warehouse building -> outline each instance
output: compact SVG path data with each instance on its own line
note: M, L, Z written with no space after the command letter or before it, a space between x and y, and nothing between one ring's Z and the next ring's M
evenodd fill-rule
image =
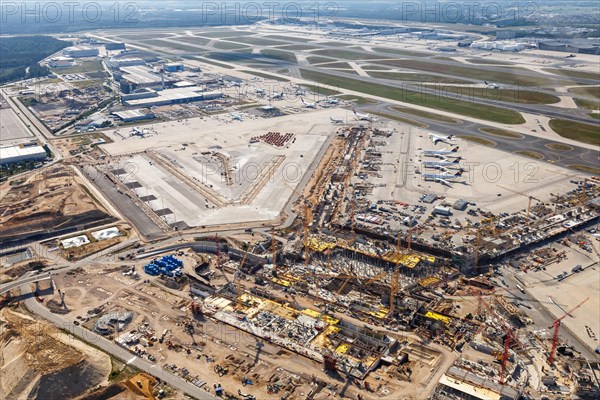
M42 161L46 159L47 155L46 151L43 147L38 145L32 146L14 146L0 147L0 165L4 165L14 163L29 161Z
M124 122L128 123L129 122L133 122L142 120L153 119L156 117L154 113L149 110L145 109L136 109L132 110L124 110L111 113L116 116Z
M83 46L73 46L63 50L63 55L66 57L76 58L89 57L94 57L99 55L99 50L98 48Z
M123 104L136 107L148 107L187 103L191 102L212 100L224 97L223 93L216 91L204 91L197 87L170 89L159 91L149 90L141 96L138 94L136 99L127 100L123 98Z
M164 70L171 73L174 72L180 72L184 71L184 65L181 63L169 63L164 65Z
M596 39L591 39L587 40L581 39L576 40L556 40L540 41L537 47L541 50L572 53L600 55L600 40Z

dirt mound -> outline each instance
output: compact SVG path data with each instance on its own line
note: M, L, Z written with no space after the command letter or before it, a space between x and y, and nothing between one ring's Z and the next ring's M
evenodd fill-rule
M0 341L3 351L0 361L0 391L9 398L54 399L61 398L72 398L85 392L96 385L103 383L110 369L110 360L107 356L60 331L46 323L36 321L29 317L4 308L1 312Z

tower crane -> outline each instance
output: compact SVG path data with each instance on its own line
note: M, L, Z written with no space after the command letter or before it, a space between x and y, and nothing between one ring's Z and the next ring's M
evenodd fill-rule
M526 217L526 226L530 225L531 206L532 200L535 200L541 203L542 201L539 199L533 196L524 193L519 191L518 191L498 185L504 189L514 193L528 198L527 212Z
M238 269L234 275L234 279L236 282L237 298L236 296L237 302L237 306L236 306L238 310L241 309L242 303L241 296L242 298L241 277L242 269L247 258L248 254L250 251L249 247L244 254L239 266Z
M558 346L559 330L561 322L566 316L571 316L571 312L572 313L579 308L586 302L590 299L588 297L570 310L566 312L560 317L556 319L553 323L548 329L554 329L551 349L547 361L551 366L555 357L555 353Z
M501 355L501 366L500 383L504 385L506 377L506 367L509 356L509 350L511 342L522 347L522 345L509 323L499 316L487 301L483 297L481 292L467 287L467 291L474 296L478 298L478 307L484 307L496 318L503 324L506 330L506 334L504 338L503 351ZM477 332L479 333L481 329Z

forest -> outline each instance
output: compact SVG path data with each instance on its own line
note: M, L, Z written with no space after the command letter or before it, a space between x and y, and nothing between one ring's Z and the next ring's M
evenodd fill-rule
M0 37L0 84L23 79L44 76L50 73L49 69L38 64L38 62L60 50L70 45L70 43L47 36L22 36L20 37Z

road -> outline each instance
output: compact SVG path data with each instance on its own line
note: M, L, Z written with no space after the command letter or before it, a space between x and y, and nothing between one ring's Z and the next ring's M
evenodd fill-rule
M40 304L34 297L28 297L24 301L27 308L33 313L85 342L93 345L110 355L149 374L158 378L176 389L181 391L199 400L214 400L218 399L204 390L171 373L161 369L159 365L150 363L150 362L137 356L115 343L80 326L73 324L73 322L51 312ZM30 293L30 285L27 283L22 283L20 287L22 294L26 294Z
M527 292L527 288L524 284L520 283L513 273L503 271L503 275L508 279L504 279L510 291L518 294L521 299L520 303L524 303L530 306L532 309L526 309L527 316L532 319L537 329L547 329L553 324L555 317L547 310L545 305L540 302ZM560 335L564 341L574 344L576 349L584 357L590 360L598 359L598 355L593 352L588 346L581 342L577 336L563 326L560 331ZM525 293L522 293L517 287L517 283L524 288Z
M0 285L0 296L14 289L23 285L28 285L32 283L38 282L51 279L51 275L49 274L39 274L22 278Z

